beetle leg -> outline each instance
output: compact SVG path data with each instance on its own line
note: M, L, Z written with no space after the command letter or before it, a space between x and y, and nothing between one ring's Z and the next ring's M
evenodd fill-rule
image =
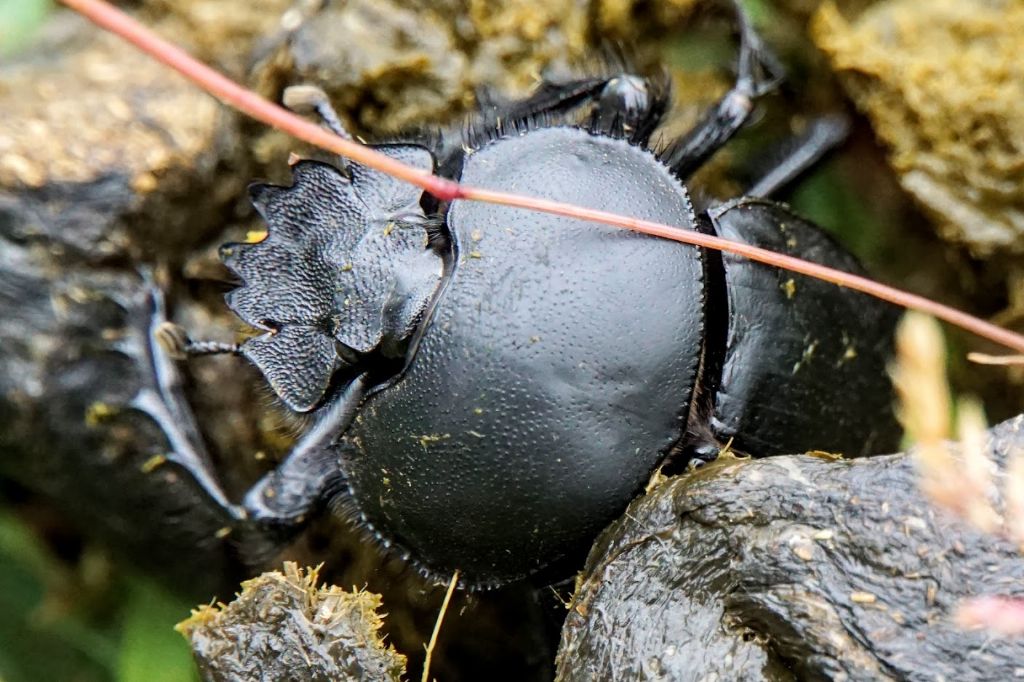
M821 117L811 120L803 134L788 142L785 151L776 163L744 193L745 196L758 197L770 197L816 163L827 153L842 142L848 135L850 123L849 119L840 113Z
M621 135L635 144L646 145L654 131L660 123L668 106L668 77L664 73L660 79L649 78L645 79L629 74L623 74L607 80L600 92L594 109L591 115L591 128L613 136Z
M500 101L488 93L482 94L481 115L468 127L449 128L428 143L437 161L436 172L443 177L459 177L467 148L478 148L491 139L495 131L524 121L580 114L583 107L590 108L581 112L584 122L589 117L590 128L611 135L624 136L637 145L645 146L655 128L659 125L669 103L670 91L668 75L663 72L647 78L623 72L610 76L596 76L564 81L543 81L530 96L515 102Z
M593 102L609 79L601 76L593 76L579 79L566 81L542 81L528 97L516 101L508 102L495 101L489 94L487 100L482 104L481 109L485 116L496 119L500 118L510 120L524 119L541 114L567 113L584 104Z
M173 360L161 341L161 328L166 324L164 296L159 287L151 285L150 294L153 309L148 329L147 353L151 371L156 380L156 388L144 388L136 395L131 404L136 409L150 416L164 432L170 442L171 452L166 455L167 460L187 470L195 482L214 502L236 520L244 518L245 514L241 508L228 500L216 477L193 413L188 405L183 392L181 379Z
M230 502L217 479L193 414L182 391L182 382L168 345L168 336L176 337L185 348L203 345L191 343L166 320L163 294L155 285L151 290L153 311L149 326L148 356L158 386L154 389L142 389L131 405L153 418L170 441L171 450L166 459L186 470L200 488L236 522L247 521L277 529L298 526L306 520L308 512L327 497L332 489L341 487L342 475L330 447L349 426L363 397L368 381L367 374L357 375L340 394L319 411L315 425L301 438L292 451L278 467L267 474L247 492L241 505Z
M732 2L732 7L736 17L739 40L738 74L735 84L705 115L690 132L675 142L663 158L676 175L684 182L730 139L744 124L752 113L755 99L774 89L783 78L783 68L776 58L758 36L749 18L738 2Z
M246 493L243 504L249 519L258 523L276 526L298 526L306 520L310 511L331 496L331 491L341 489L344 477L331 447L350 425L363 398L368 382L368 374L364 373L352 380L341 394L323 407L313 428L306 432L281 464L266 475Z
M326 127L343 139L352 140L352 136L344 126L325 92L317 86L306 84L301 84L288 87L283 91L283 102L284 106L296 113L306 115L316 113Z
M543 82L530 97L503 108L494 107L489 115L495 119L520 120L547 114L564 114L586 105L594 105L590 115L590 127L610 134L625 135L638 144L645 144L661 120L669 101L668 76L664 73L648 78L624 72L610 76L594 77L562 82Z

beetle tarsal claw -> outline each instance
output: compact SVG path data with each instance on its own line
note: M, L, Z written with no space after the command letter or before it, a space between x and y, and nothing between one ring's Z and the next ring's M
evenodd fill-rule
M329 101L325 92L319 87L308 84L301 84L288 87L283 90L282 102L286 108L300 114L308 114L315 113L318 107Z
M168 321L163 321L156 329L154 334L157 341L168 356L175 360L185 360L188 354L186 349L191 342L184 328L179 325Z
M440 281L441 256L424 243L427 219L420 205L422 190L357 164L351 164L348 177L332 165L304 160L293 167L294 183L290 188L258 184L251 189L253 203L268 225L268 236L262 242L231 244L221 250L224 263L242 279L243 285L228 295L228 304L245 322L270 333L247 341L238 350L261 369L277 393L293 410L308 411L318 404L337 369L352 364L343 358L373 353L386 344L391 353L406 341ZM418 145L389 145L378 148L386 155L429 171L433 169L433 155Z

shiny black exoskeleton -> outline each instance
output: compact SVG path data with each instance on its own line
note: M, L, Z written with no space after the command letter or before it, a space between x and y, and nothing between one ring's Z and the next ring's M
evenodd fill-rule
M419 190L361 166L304 161L295 165L292 187L255 186L252 200L270 228L265 241L224 246L223 259L242 281L227 302L245 322L264 332L233 349L258 366L285 405L316 420L288 458L252 489L240 506L225 500L176 386L174 367L154 340L153 362L164 390L137 403L161 422L173 442L173 456L238 522L279 529L298 527L317 506L333 497L386 546L397 548L428 574L445 577L458 568L467 586L493 586L530 577L563 578L602 527L617 516L663 461L710 456L728 441L735 450L763 455L818 449L861 455L891 448L896 434L885 367L895 311L867 297L747 261L583 221L474 202L439 203ZM774 85L779 70L740 13L741 54L738 83L691 133L656 154L647 145L667 107L667 91L659 82L625 75L545 84L528 100L485 111L468 135L446 135L433 142L380 145L385 154L472 185L558 200L718 234L849 270L857 264L817 228L764 198L834 141L835 128L813 128L796 154L754 187L753 196L695 211L684 181L746 121L754 99ZM152 336L168 344L169 328L158 308ZM176 347L202 352L210 348L179 339Z

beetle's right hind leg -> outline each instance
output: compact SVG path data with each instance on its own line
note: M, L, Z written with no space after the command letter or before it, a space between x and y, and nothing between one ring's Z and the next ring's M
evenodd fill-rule
M815 118L808 122L806 129L798 136L786 142L786 147L770 167L744 192L742 196L761 197L769 197L774 195L816 164L827 154L845 140L849 132L851 121L843 114L834 114Z
M148 325L148 358L157 387L144 389L134 399L132 406L154 419L168 438L171 450L166 456L167 461L182 468L219 508L224 510L233 525L245 525L249 529L272 531L276 534L299 529L330 492L341 487L341 473L331 452L331 446L350 424L361 401L367 385L367 375L357 375L339 395L316 413L316 421L279 466L268 473L247 492L241 504L231 502L221 486L203 442L196 420L184 394L181 377L166 344L167 326L163 293L155 285L151 289L152 315Z

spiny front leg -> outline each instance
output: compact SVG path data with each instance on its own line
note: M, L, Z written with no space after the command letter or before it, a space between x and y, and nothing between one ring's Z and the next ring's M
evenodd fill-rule
M131 405L150 416L163 430L172 449L166 460L183 469L197 485L229 518L232 525L246 524L248 530L263 528L276 534L299 529L330 492L341 487L341 473L331 452L331 446L348 427L354 417L367 385L366 374L359 374L345 388L314 413L316 421L279 466L267 474L246 493L241 504L231 502L222 488L200 434L196 420L184 394L181 376L168 348L169 339L171 351L179 347L214 348L211 344L186 341L167 320L164 296L158 288L151 287L152 314L148 327L148 359L157 387L142 389ZM223 345L222 350L231 350L231 345Z
M609 134L622 135L641 145L646 144L654 130L660 123L669 103L669 80L666 72L647 77L624 72L611 75L598 76L566 81L544 81L530 97L501 107L497 105L484 115L495 119L513 121L553 114L565 114L584 107L589 107L590 127Z
M167 337L166 301L163 293L157 286L150 284L149 296L152 309L146 336L146 350L149 367L155 380L154 387L143 387L132 401L131 406L151 417L163 431L169 442L170 452L166 457L168 461L184 469L203 492L234 521L243 520L246 515L241 507L230 502L221 487L204 444L194 415L185 397L181 376L165 345Z
M244 507L250 519L256 523L280 526L304 524L310 511L344 488L344 477L332 446L348 428L355 416L368 384L368 374L359 375L336 397L322 409L315 424L299 441L287 457L278 467L267 474L247 492L244 498Z

